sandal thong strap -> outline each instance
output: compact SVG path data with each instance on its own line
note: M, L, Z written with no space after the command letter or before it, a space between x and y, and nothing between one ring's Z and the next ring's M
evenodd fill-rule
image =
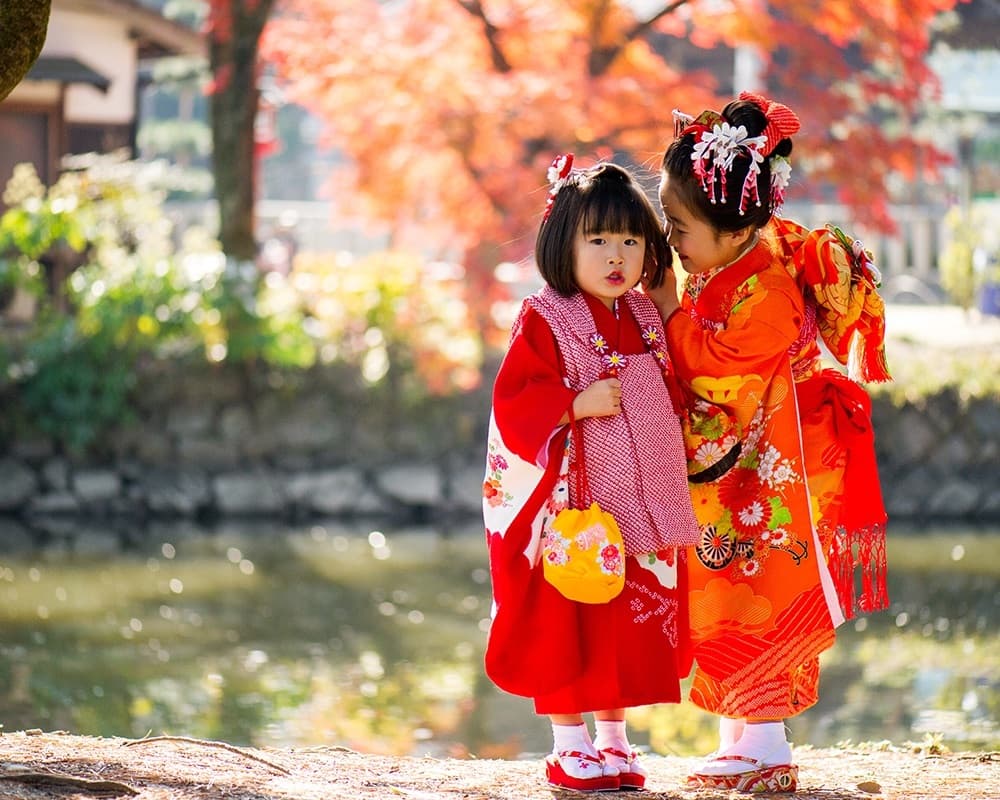
M602 748L599 752L603 754L605 753L623 759L629 762L635 759L637 755L634 751L627 753L616 748L607 748Z
M753 766L755 769L760 767L762 762L758 759L742 755L735 754L731 755L724 755L713 758L712 761L738 761L747 763Z
M565 751L559 751L557 755L560 758L575 758L595 763L596 764L601 764L601 759L590 754L574 750L567 750Z

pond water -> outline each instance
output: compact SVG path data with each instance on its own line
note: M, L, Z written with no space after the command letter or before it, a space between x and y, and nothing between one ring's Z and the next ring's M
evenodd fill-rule
M548 751L549 725L534 716L530 702L498 692L483 674L481 662L490 603L485 543L474 519L460 531L422 528L380 529L362 522L293 526L244 523L208 528L179 524L136 531L76 530L0 558L0 731L33 728L103 736L183 735L257 746L345 746L365 752L511 758ZM835 647L825 655L820 703L790 723L793 742L827 746L845 740L906 742L938 737L952 749L1000 749L1000 528L943 527L918 531L897 525L890 530L890 609L842 627ZM664 754L695 755L713 748L713 720L687 703L629 711L634 743Z

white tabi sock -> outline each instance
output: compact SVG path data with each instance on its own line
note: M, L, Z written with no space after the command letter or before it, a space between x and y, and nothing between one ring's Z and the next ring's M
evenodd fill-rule
M597 750L591 740L586 724L562 725L552 723L554 747L554 754L558 757L560 753L571 752L575 751L599 758ZM572 777L581 778L591 778L603 775L608 776L614 776L618 774L618 770L604 765L603 770L600 765L568 757L564 758L560 757L560 762L565 772Z
M620 774L631 773L646 776L646 771L637 759L632 758L633 749L629 743L626 731L626 722L622 720L595 720L595 747L599 750L607 766L616 769ZM609 750L613 750L624 754L624 757L605 752Z
M725 717L720 717L719 726L719 733L720 741L718 749L720 752L730 747L738 741L743 734L746 723L744 719Z
M611 748L629 753L631 748L628 742L626 731L626 722L622 720L596 720L594 745L599 750Z
M715 775L729 775L752 771L756 769L751 762L725 759L726 756L738 756L757 761L760 767L791 764L791 748L785 737L784 722L771 722L766 723L747 724L741 737L735 744L722 750L712 759L697 771L702 774Z

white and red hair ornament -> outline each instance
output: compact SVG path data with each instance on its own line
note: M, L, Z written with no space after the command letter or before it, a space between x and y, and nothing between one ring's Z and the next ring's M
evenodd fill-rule
M765 115L768 124L760 135L751 137L745 126L734 126L718 112L707 110L695 117L674 110L674 132L677 137L690 133L694 136L694 148L691 156L694 172L712 203L727 202L725 178L737 157L749 158L748 170L742 186L739 209L741 216L751 202L760 207L761 203L757 185L763 161L772 154L778 143L798 131L800 126L799 119L788 107L751 93L742 92L738 99L751 102L758 106ZM781 206L790 179L791 165L785 157L774 156L771 165L770 203L774 211Z
M556 196L562 188L570 182L574 158L573 153L567 153L556 157L547 170L547 179L550 185L542 222L548 219Z

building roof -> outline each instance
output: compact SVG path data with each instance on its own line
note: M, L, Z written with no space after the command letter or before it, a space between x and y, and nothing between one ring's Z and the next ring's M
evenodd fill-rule
M135 0L52 0L53 9L96 13L125 20L137 42L139 58L143 59L174 55L207 56L206 37L200 32L165 17L159 11L145 6Z
M35 62L24 77L28 80L43 81L54 81L66 84L74 83L90 85L106 93L112 82L109 78L93 69L77 59L72 57L62 57L41 55Z

